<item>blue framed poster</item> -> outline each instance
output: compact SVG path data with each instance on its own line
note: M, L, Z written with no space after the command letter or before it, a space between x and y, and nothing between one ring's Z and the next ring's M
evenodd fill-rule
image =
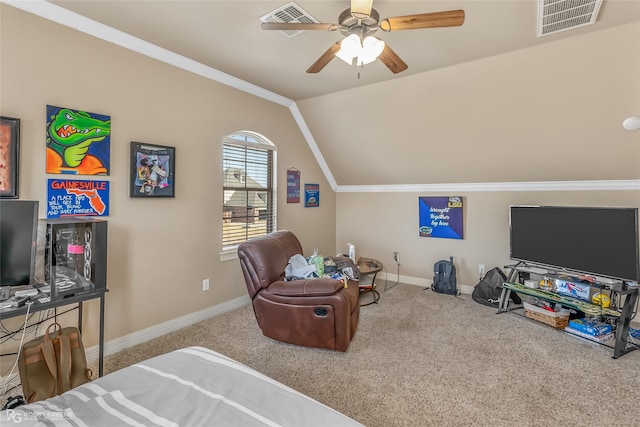
M109 181L96 180L94 181L88 181L65 179L48 179L47 192L47 218L56 218L72 216L109 216Z
M305 207L319 207L319 184L305 184Z
M300 171L295 169L288 169L287 172L287 203L300 203Z
M454 196L448 197L419 197L418 203L419 207L419 233L420 237L432 237L456 239L463 239L463 204L462 197Z

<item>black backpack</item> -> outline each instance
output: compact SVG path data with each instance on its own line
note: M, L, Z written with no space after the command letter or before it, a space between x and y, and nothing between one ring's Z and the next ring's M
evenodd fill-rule
M456 271L455 265L453 263L453 256L448 260L440 260L434 264L434 272L433 283L430 288L435 292L453 295L459 295L459 291L457 290Z
M499 267L495 267L487 272L485 275L474 288L472 295L473 300L481 304L497 308L498 307L502 291L502 284L506 282L507 278L503 271ZM522 302L519 296L515 292L511 292L510 297L514 304L521 304Z

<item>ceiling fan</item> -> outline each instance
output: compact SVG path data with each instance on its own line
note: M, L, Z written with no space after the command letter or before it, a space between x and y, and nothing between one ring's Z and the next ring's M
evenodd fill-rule
M387 32L403 30L460 26L464 23L465 15L464 10L453 10L440 12L416 14L386 18L381 20L378 12L372 8L373 0L351 0L351 7L343 11L338 18L338 24L324 23L289 23L265 22L260 26L264 30L308 30L339 31L346 36L342 41L334 43L307 71L307 73L318 73L336 56L355 65L363 65L378 59L382 62L394 73L399 73L407 69L408 65L387 45L381 39L370 36L379 30Z

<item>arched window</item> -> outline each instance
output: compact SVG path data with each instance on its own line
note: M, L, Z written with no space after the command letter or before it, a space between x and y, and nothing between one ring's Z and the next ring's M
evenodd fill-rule
M267 234L275 230L276 224L275 200L276 192L276 166L276 146L262 135L247 131L239 131L223 138L223 203L222 222L223 250L229 250L249 239Z

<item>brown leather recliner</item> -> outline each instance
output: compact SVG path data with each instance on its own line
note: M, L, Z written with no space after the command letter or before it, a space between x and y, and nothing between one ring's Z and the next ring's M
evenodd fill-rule
M359 317L359 291L357 282L349 281L346 288L343 281L325 278L285 281L285 269L290 258L296 254L303 254L301 243L291 231L281 230L240 244L237 252L258 324L265 336L284 342L304 346L346 351L356 331Z

